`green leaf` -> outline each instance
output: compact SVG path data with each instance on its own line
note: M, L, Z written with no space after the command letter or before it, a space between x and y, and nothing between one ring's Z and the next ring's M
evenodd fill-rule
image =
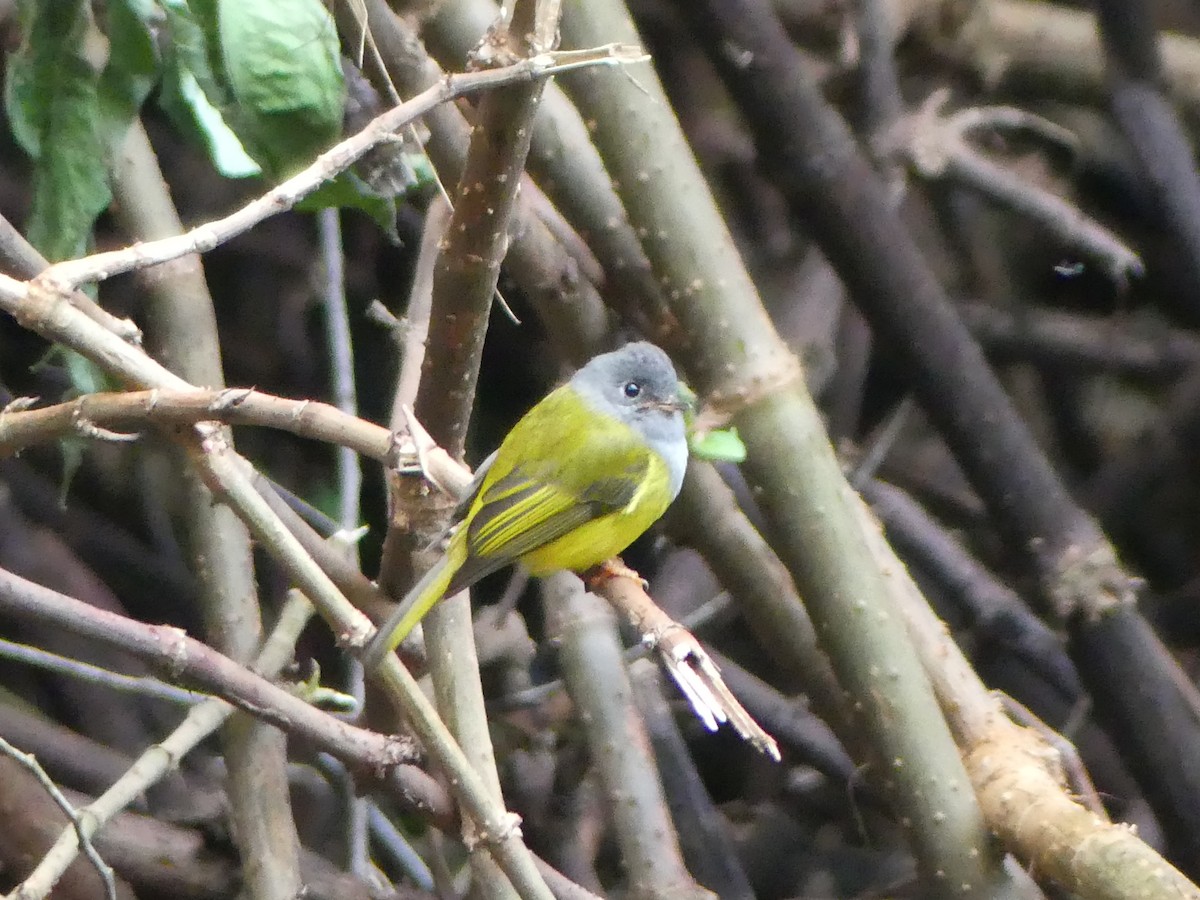
M368 214L393 242L399 241L396 225L397 217L396 200L376 192L354 173L346 170L333 180L324 183L314 192L297 204L295 210L302 212L312 212L329 207L358 209Z
M157 100L178 129L204 147L215 168L225 177L240 178L261 175L262 169L247 153L241 142L229 125L222 111L233 102L225 86L223 73L215 70L210 44L216 45L215 9L211 10L211 42L199 16L185 0L161 0L166 20L163 82ZM203 4L195 4L203 11Z
M160 103L180 130L190 135L205 148L211 161L219 173L228 178L244 178L262 175L262 168L247 153L240 140L226 122L220 111L210 101L192 72L182 68L177 71L169 83L164 81L164 90L160 94Z
M96 364L76 351L62 347L62 360L65 365L72 387L72 391L78 395L88 394L111 390L115 387L114 381Z
M318 153L330 146L340 133L346 94L335 24L320 0L216 0L219 43L225 76L236 107L228 112L231 124L252 156L274 177L282 177L311 162Z
M187 72L212 106L225 107L232 101L219 68L219 56L215 61L209 47L216 42L215 18L211 24L211 33L207 31L201 18L186 0L161 0L166 22L165 82L178 78L180 72Z
M689 434L689 444L691 452L695 457L715 462L726 462L741 463L746 459L747 450L738 433L736 427L705 432L693 432Z
M26 0L20 5L24 42L8 59L5 98L6 111L18 142L34 158L32 207L26 227L27 238L50 260L79 256L84 250L95 219L111 200L107 182L107 155L98 94L99 70L85 54L96 50L89 5L81 0L59 0L47 3Z
M158 77L159 63L151 26L156 10L150 0L111 0L105 5L107 42L92 21L91 7L85 0L23 1L20 6L24 43L8 60L5 105L15 137L34 160L32 209L25 230L30 241L51 261L81 255L86 250L95 219L109 204L108 170L112 157Z
M161 14L150 0L108 0L106 7L106 30L109 40L108 60L99 80L98 87L102 124L106 132L102 137L115 153L128 128L138 114L144 101L158 80L160 73L160 60L151 25Z
M715 462L730 462L739 463L745 461L747 450L735 428L721 429L711 429L702 423L703 417L699 415L699 398L687 384L679 383L679 398L685 403L684 418L690 452L694 457Z

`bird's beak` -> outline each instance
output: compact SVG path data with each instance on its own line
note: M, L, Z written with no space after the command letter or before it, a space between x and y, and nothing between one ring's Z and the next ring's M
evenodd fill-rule
M680 412L680 413L689 411L693 409L693 404L684 398L676 398L671 400L661 401L655 403L654 408L671 413Z

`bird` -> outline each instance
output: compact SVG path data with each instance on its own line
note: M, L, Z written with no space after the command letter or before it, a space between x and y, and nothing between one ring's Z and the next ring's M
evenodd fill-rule
M517 562L534 577L562 570L584 573L621 552L660 518L680 492L688 461L688 443L684 413L690 406L690 391L682 384L668 355L656 345L640 340L592 358L569 379L538 402L510 430L496 451L480 465L467 495L456 510L457 523L436 563L420 578L364 648L362 659L369 669L391 652L442 597L467 589L486 575Z

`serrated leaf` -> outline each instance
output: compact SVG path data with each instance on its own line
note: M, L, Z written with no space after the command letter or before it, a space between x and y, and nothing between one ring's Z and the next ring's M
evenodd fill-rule
M695 457L714 462L727 462L740 463L746 460L747 450L735 428L708 431L703 433L694 432L689 435L689 443L691 452Z
M229 112L231 124L252 156L274 177L286 176L332 144L341 131L345 91L335 24L320 0L217 0L217 25L224 73L236 107Z
M350 171L345 171L331 181L327 181L319 188L296 205L295 210L302 212L313 212L326 208L347 208L361 210L371 217L391 241L398 242L396 200L375 192L360 178Z

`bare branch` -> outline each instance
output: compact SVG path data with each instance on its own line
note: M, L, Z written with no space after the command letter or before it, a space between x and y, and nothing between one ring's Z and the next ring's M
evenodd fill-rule
M467 94L514 84L536 82L560 72L597 65L619 65L645 61L641 49L626 44L611 44L591 50L544 52L501 68L451 75L409 100L375 118L363 130L320 155L313 164L230 215L199 226L182 235L139 244L127 248L55 264L38 278L65 292L86 283L104 280L120 273L152 266L192 253L203 253L242 233L267 218L288 209L348 167L372 147L394 139L395 133L433 108Z

